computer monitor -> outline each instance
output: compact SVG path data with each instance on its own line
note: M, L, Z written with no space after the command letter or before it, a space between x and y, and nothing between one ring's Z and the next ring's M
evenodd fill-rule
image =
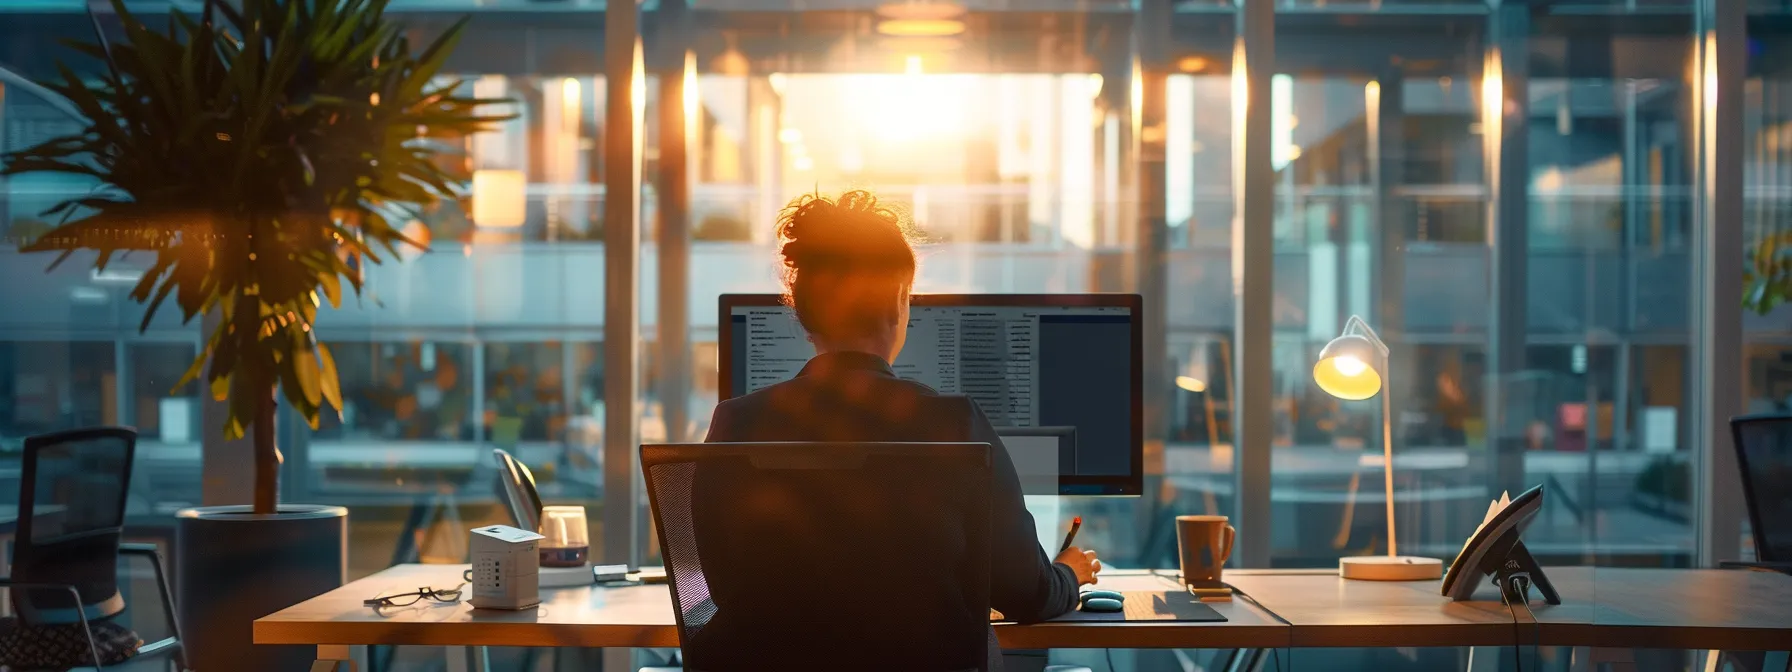
M898 376L926 384L943 393L962 394L976 400L1006 443L1012 438L1032 445L1057 445L1057 493L1068 495L1137 495L1141 492L1143 431L1141 297L1135 294L1016 295L1012 294L919 294L912 296L908 338L893 367ZM815 353L794 313L773 294L728 294L720 297L718 365L719 397L727 400L792 378Z

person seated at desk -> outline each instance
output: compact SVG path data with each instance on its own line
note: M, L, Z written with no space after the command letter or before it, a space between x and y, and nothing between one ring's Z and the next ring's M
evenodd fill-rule
M1051 560L1037 541L1034 518L1026 510L1017 471L1000 438L979 406L966 396L942 394L921 383L899 379L890 366L906 342L910 296L917 264L909 236L896 214L867 192L854 190L833 199L814 194L797 198L781 212L777 225L785 302L793 309L817 353L794 378L724 402L716 407L706 442L977 442L990 444L995 459L991 508L989 596L992 607L1011 620L1034 623L1064 614L1076 606L1079 585L1094 583L1101 566L1096 553L1071 546ZM918 556L906 562L939 565L929 575L936 584L915 590L952 591L966 581L949 564ZM759 589L745 576L743 583L712 576L711 585ZM712 599L725 612L727 594L720 588ZM719 614L704 630L728 626ZM931 624L914 623L918 642ZM752 629L752 623L735 623L737 627Z

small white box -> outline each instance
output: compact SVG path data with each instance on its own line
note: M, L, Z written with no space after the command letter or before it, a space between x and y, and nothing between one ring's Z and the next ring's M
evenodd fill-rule
M473 529L471 533L470 549L472 562L472 596L469 603L476 608L519 610L539 605L539 554L538 545L543 535L513 527L497 525Z

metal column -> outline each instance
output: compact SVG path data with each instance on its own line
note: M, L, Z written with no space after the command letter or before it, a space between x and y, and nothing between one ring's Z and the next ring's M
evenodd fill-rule
M1134 32L1141 95L1137 101L1138 132L1134 134L1137 154L1136 270L1137 288L1143 299L1143 332L1144 437L1147 447L1144 465L1162 473L1162 445L1168 433L1166 408L1171 390L1167 352L1168 238L1166 188L1166 124L1170 29L1172 10L1170 0L1144 0L1137 15L1140 22Z
M1528 111L1529 107L1528 70L1529 7L1521 3L1501 3L1492 14L1483 74L1483 127L1487 168L1490 289L1488 369L1491 381L1487 402L1488 485L1493 498L1503 491L1522 491L1524 484L1525 431L1531 419L1531 411L1516 404L1517 381L1526 370L1528 243Z
M1235 174L1232 179L1237 203L1233 225L1233 282L1236 301L1235 338L1237 375L1234 399L1234 444L1235 526L1249 532L1239 537L1235 556L1240 567L1265 567L1270 562L1272 517L1270 492L1273 431L1272 311L1274 186L1275 176L1271 163L1271 105L1270 82L1274 69L1274 0L1242 0L1236 13L1237 25L1233 57L1234 96L1233 105L1234 128L1233 147Z
M605 69L606 95L604 151L605 202L604 215L605 269L603 343L604 366L603 523L603 562L638 567L641 500L638 469L638 439L639 311L640 200L643 147L644 101L639 98L646 85L639 29L640 11L634 0L608 2L605 11ZM602 670L634 670L633 650L625 648L604 649Z
M1690 401L1695 468L1697 559L1700 566L1713 566L1720 560L1737 558L1740 545L1740 522L1744 513L1738 468L1727 423L1742 408L1741 308L1741 275L1735 271L1742 267L1743 97L1746 28L1744 4L1733 0L1700 0L1697 4L1694 82L1696 137L1694 162L1693 291L1691 298L1693 395Z
M603 342L604 363L603 562L637 566L636 532L638 528L639 489L636 404L639 349L638 283L640 243L640 188L642 145L642 101L637 100L635 81L644 78L638 29L640 13L634 1L609 2L605 15L605 66L607 91L604 146L606 194L604 208L605 269Z
M660 374L656 390L666 431L665 441L674 443L686 440L692 379L689 303L691 233L690 226L691 176L688 145L697 112L694 56L687 49L690 33L686 0L662 0L659 11L663 22L656 62L659 75L659 162L656 240L658 277L656 335L656 352Z

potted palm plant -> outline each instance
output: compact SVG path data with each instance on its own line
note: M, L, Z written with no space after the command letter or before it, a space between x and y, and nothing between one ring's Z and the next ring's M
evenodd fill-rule
M102 186L47 211L62 223L21 249L60 253L51 267L86 249L99 269L128 254L149 257L149 267L129 295L145 305L144 328L170 298L186 323L203 316L204 347L180 384L195 379L228 408L222 432L228 440L250 436L255 458L253 505L183 510L177 523L176 569L190 658L197 671L302 669L311 655L250 645L251 620L334 587L344 581L346 511L339 507L280 505L278 499L280 456L274 440L276 402L281 397L314 428L326 408L340 413L342 402L334 358L314 332L321 305L339 306L346 286L359 295L366 266L414 242L400 228L419 209L456 196L465 161L444 159L445 150L504 117L483 115L485 101L458 94L462 87L437 76L465 25L463 20L420 48L385 16L386 0L209 0L198 18L171 7L165 28L152 27L114 0L124 39L70 45L104 64L91 80L62 65L60 78L42 84L69 99L85 118L81 131L1 156L0 175L46 171L93 178Z

